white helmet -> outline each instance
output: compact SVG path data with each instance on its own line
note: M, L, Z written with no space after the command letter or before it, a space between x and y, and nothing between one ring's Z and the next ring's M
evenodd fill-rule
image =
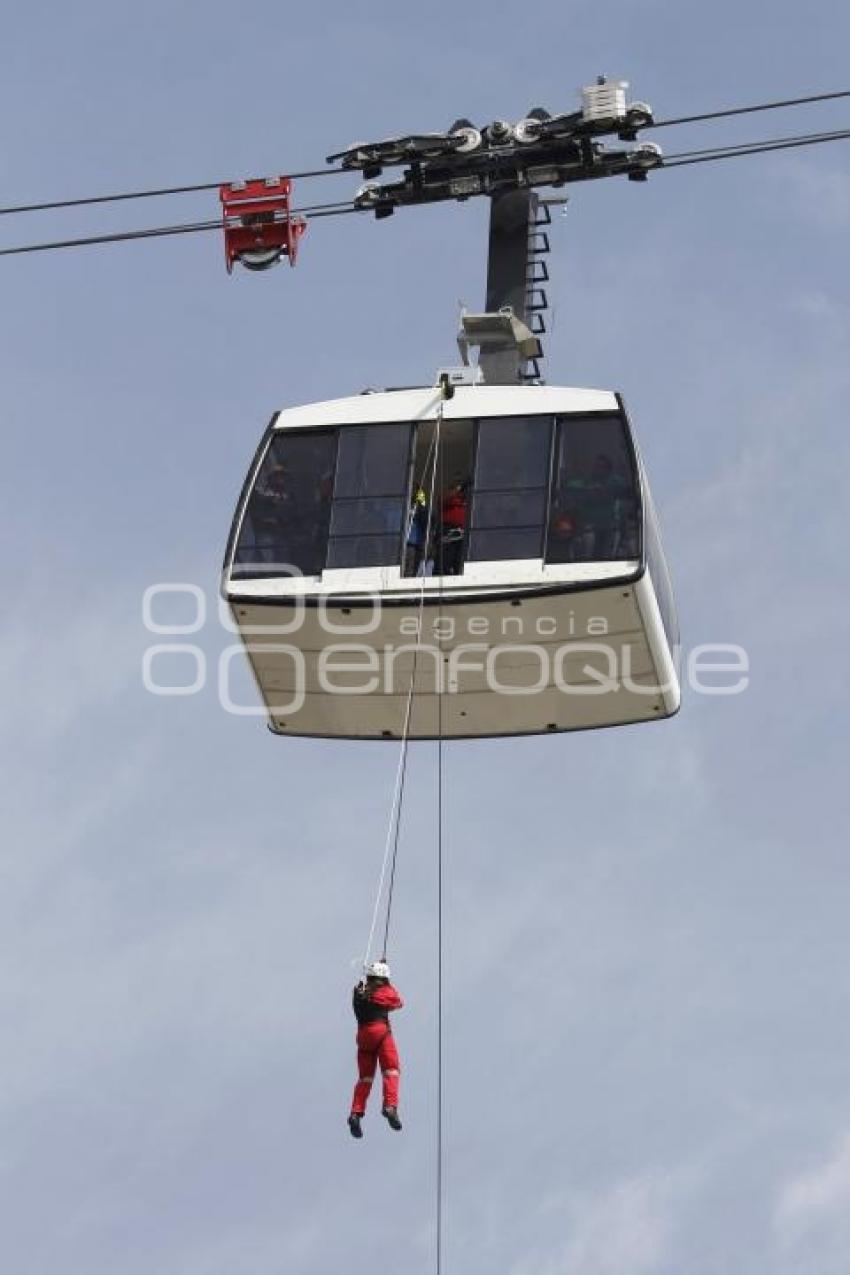
M366 973L369 977L390 979L390 966L384 961L378 960L366 966Z

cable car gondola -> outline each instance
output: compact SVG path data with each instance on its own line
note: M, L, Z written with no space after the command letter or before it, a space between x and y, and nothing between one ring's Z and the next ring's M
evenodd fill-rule
M480 737L560 731L635 723L670 716L679 708L675 609L648 484L621 398L613 392L539 385L460 384L446 400L443 381L438 387L371 393L288 409L277 413L262 440L236 510L224 565L223 592L243 639L274 733L323 737L382 738ZM441 511L451 489L462 491L467 517L449 557ZM431 543L418 553L408 551L410 515L418 499L430 508Z
M284 410L275 416L259 448L236 512L225 561L223 591L242 637L275 733L360 738L483 737L621 725L671 716L679 707L675 610L647 481L621 399L612 392L539 384L540 335L545 329L549 207L531 188L619 173L639 182L661 161L657 146L607 153L596 139L610 132L627 139L653 118L646 104L626 104L625 83L602 79L582 92L582 111L558 118L538 109L514 128L499 120L479 131L462 120L448 133L357 145L334 158L372 178L386 165L410 164L399 183L364 185L354 204L382 218L403 205L489 193L491 207L485 313L463 315L458 340L465 367L438 374L436 387L373 393ZM469 346L479 346L478 366L469 367Z

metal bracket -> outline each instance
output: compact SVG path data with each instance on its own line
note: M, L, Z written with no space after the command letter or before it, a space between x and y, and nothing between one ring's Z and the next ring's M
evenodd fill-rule
M479 348L479 368L485 383L493 384L518 383L522 380L522 370L526 362L542 357L541 343L528 326L514 314L511 306L506 306L498 311L473 314L463 310L461 317L461 326L457 339L462 361L468 368L470 346Z

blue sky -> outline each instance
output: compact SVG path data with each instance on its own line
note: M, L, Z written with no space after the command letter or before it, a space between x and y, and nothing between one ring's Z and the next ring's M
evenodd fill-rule
M406 1131L395 1140L372 1119L359 1146L344 1129L354 1063L348 987L367 932L396 755L384 748L272 739L259 722L223 714L215 697L214 664L229 638L211 617L199 637L212 677L198 696L155 699L142 689L142 592L154 582L193 581L213 600L232 508L261 430L276 408L388 383L420 383L453 357L457 303L483 297L486 208L473 205L311 225L296 270L227 277L217 236L3 260L0 335L5 454L1 488L8 599L0 623L2 842L0 1002L0 1218L6 1264L19 1275L66 1271L183 1275L366 1272L391 1254L410 1272L433 1270L435 853L433 749L412 754L393 958L408 1005L399 1022ZM547 349L550 381L622 389L641 436L676 585L685 645L733 641L749 651L751 688L734 699L689 695L679 718L651 729L451 746L446 776L446 1270L524 1275L843 1275L850 1233L846 817L847 477L849 152L840 145L578 188L553 234L555 327ZM2 204L311 167L354 139L575 105L577 88L603 71L624 76L660 116L846 87L847 8L652 2L539 4L526 12L484 5L252 7L152 2L142 9L84 2L75 7L37 3L8 14L0 63ZM216 215L216 197L1 221L4 244ZM659 135L666 150L847 124L842 104ZM305 198L350 194L353 181L301 186Z

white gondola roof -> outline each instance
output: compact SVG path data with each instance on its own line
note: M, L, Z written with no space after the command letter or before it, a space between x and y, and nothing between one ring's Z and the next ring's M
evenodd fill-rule
M618 410L617 398L614 392L594 389L547 386L478 386L459 386L451 399L442 400L439 387L391 391L373 392L284 409L275 421L275 429L304 428L322 425L360 424L396 421L412 421L433 418L441 401L445 419L461 419L470 417L556 413L610 412Z

